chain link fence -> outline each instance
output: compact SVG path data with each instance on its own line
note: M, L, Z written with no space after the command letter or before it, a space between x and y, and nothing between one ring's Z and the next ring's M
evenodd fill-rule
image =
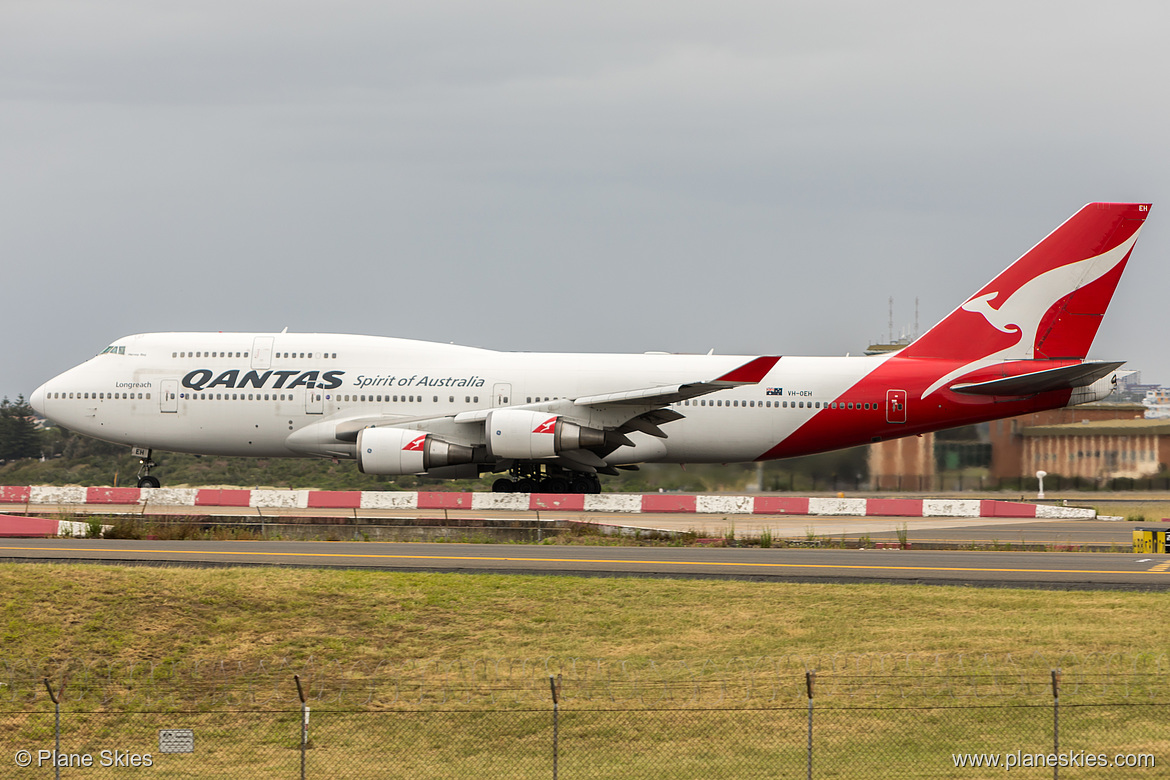
M172 778L626 778L997 777L1006 773L1026 777L1160 777L1170 756L1170 697L1164 692L1166 654L1033 656L837 656L660 662L567 659L438 661L343 666L321 662L260 664L57 664L52 678L44 665L18 661L0 666L0 777L122 777L125 773Z

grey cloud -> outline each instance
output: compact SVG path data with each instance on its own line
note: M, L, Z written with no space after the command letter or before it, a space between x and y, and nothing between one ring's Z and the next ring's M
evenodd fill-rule
M1102 356L1127 358L1151 378L1170 382L1170 360L1148 318L1160 306L1166 233L1159 225L1167 166L1154 147L1168 120L1154 80L1169 64L1160 36L1168 12L1159 4L723 3L284 3L243 0L231 3L79 2L9 3L0 13L0 250L30 293L12 302L12 316L37 324L35 346L5 361L0 395L23 392L125 333L148 330L262 328L368 332L519 349L844 353L886 335L887 298L896 297L896 327L910 327L917 296L925 328L1089 199L1153 199L1153 216L1097 342Z

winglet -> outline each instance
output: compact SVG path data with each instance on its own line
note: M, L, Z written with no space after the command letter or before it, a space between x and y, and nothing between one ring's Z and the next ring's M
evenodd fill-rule
M779 360L781 356L760 356L716 379L714 382L740 384L754 384L761 381Z

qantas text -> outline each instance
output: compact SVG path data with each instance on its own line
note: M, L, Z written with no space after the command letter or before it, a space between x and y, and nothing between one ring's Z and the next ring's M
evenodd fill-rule
M182 386L197 391L219 387L228 388L294 388L300 386L311 388L332 389L342 386L343 371L327 371L323 373L318 371L274 370L259 372L254 370L243 373L239 370L228 370L214 377L214 372L208 369L200 369L189 372L182 380Z

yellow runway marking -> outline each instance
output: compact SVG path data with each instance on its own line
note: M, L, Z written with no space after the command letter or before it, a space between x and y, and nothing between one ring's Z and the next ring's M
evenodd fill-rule
M1165 562L1157 565L1148 570L1150 572L1162 573L1170 571L1170 560Z
M380 559L537 563L571 563L692 566L778 568L915 571L1021 573L1094 574L1123 574L1127 572L1116 570L1078 570L1056 569L953 567L858 565L840 564L680 561L515 557L372 554L206 550L149 550L151 554L265 556L270 557ZM80 552L103 552L123 554L132 554L139 551L108 548L64 548L42 547L33 548L0 546L0 550Z

